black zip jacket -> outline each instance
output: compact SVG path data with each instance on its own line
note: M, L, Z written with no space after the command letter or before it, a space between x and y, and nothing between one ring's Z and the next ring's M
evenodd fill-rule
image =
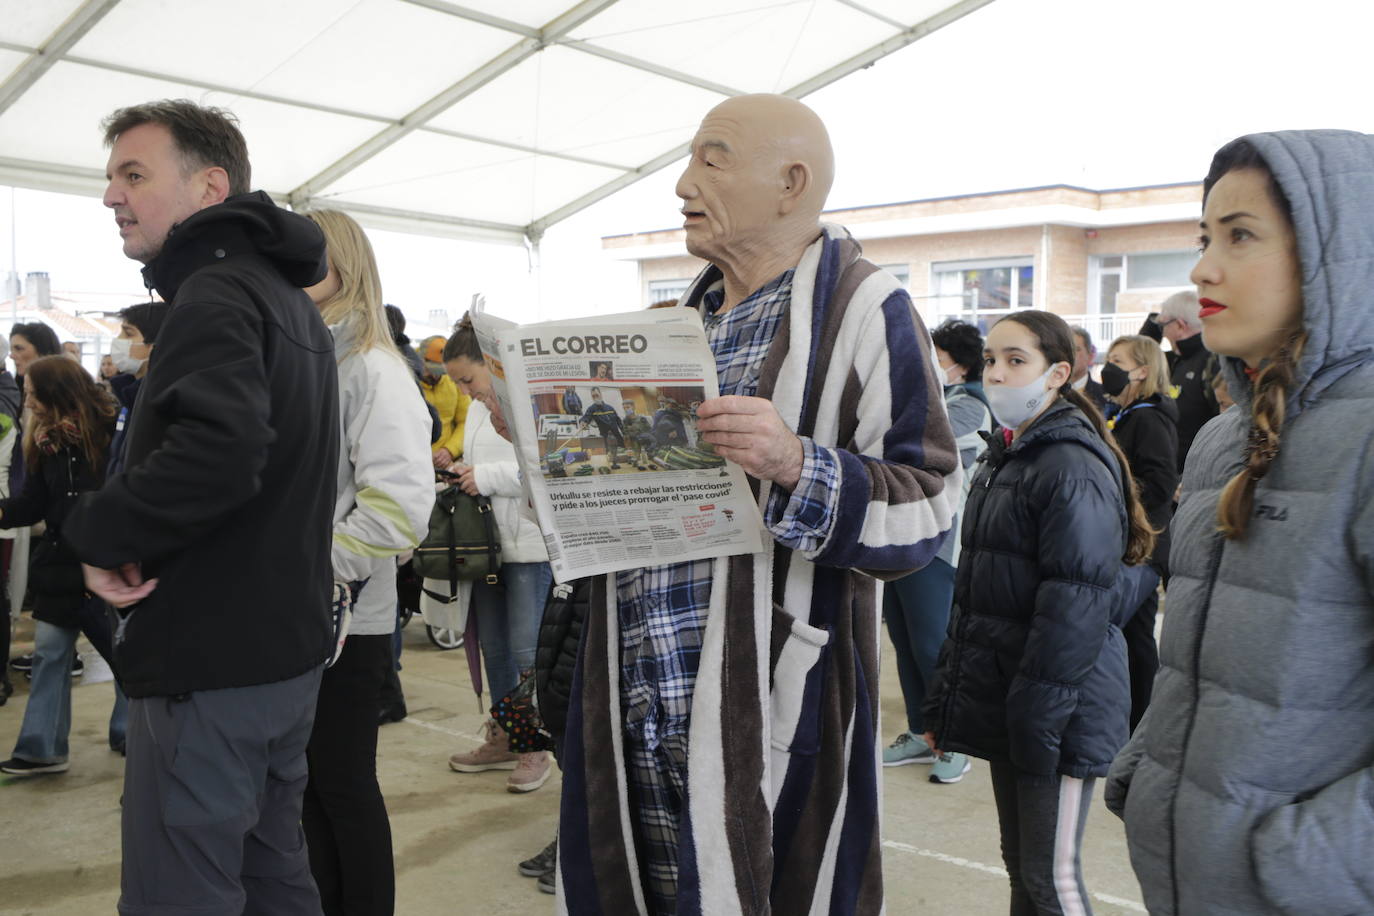
M554 741L556 754L563 744L574 677L583 625L589 607L591 578L582 578L562 585L554 584L547 599L539 631L535 667L538 704L541 719Z
M954 611L924 711L941 749L1009 763L1027 773L1084 778L1102 776L1128 736L1129 678L1121 626L1158 580L1148 567L1126 567L1122 561L1128 531L1121 477L1116 459L1079 409L1062 400L1054 404L1013 444L1005 447L1001 429L993 430L965 504Z
M241 195L198 212L173 229L159 255L144 268L145 283L172 304L157 339L125 442L125 469L96 493L85 496L67 522L67 538L84 562L107 569L134 562L160 583L149 597L125 612L114 650L125 689L131 697L175 695L197 690L250 686L292 678L324 663L330 648L331 539L339 429L337 387L332 338L302 288L323 279L326 269L324 238L312 221L276 207L264 193Z
M1159 531L1152 558L1158 570L1164 573L1167 569L1169 545L1169 526L1173 515L1174 495L1178 487L1180 476L1176 463L1178 448L1178 409L1173 398L1157 393L1149 398L1138 400L1118 413L1114 422L1113 434L1126 457L1138 485L1142 505L1153 527Z
M1177 470L1181 473L1188 452L1199 430L1218 414L1218 408L1206 369L1212 354L1204 346L1201 333L1177 343L1170 362L1172 384L1177 391L1175 398L1178 409L1178 433Z
M86 595L81 584L80 561L62 536L66 518L81 494L98 488L103 478L105 455L92 467L80 447L66 446L53 455L43 455L37 468L30 469L20 494L0 501L0 528L23 527L45 522L45 533L31 544L30 558L49 566L42 574L29 578L35 619L57 626L72 628L80 626L80 609ZM70 577L71 587L54 589L45 583ZM70 576L59 575L57 566L70 566Z
M1174 396L1178 410L1177 422L1178 448L1176 463L1178 471L1181 475L1187 454L1199 430L1220 412L1211 383L1209 364L1213 354L1205 348L1202 336L1199 332L1192 337L1175 343L1172 349L1165 353L1170 372L1171 385L1176 389ZM1157 322L1158 313L1151 313L1138 333L1159 342L1163 341L1163 330Z

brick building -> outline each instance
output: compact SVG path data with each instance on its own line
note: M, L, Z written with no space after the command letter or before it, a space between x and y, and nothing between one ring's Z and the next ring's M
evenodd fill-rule
M951 316L975 321L984 327L1009 310L1031 307L1052 311L1088 328L1100 344L1138 329L1145 315L1176 290L1191 288L1187 275L1195 263L1202 185L1190 183L1099 191L1060 185L827 211L824 218L845 225L862 243L867 257L895 274L907 288L930 327ZM602 246L612 257L638 262L642 303L678 297L703 263L685 252L683 231L676 229L604 237Z

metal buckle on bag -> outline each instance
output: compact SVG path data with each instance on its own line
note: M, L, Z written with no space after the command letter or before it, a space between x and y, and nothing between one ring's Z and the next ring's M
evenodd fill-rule
M498 584L498 576L492 573L488 573L485 580L488 585L494 585Z

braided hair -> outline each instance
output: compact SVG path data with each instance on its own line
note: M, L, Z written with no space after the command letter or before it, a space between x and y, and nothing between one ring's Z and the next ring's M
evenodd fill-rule
M1218 503L1218 528L1227 539L1237 540L1245 537L1253 511L1254 491L1259 480L1264 478L1279 454L1281 433L1286 413L1286 402L1307 338L1306 331L1299 326L1257 372L1253 374L1250 428L1246 446L1245 465L1225 486ZM1291 206L1257 148L1242 137L1226 145L1215 155L1210 170L1203 183L1203 204L1214 185L1229 172L1244 169L1258 169L1268 177L1267 187L1273 201L1291 224L1292 217Z

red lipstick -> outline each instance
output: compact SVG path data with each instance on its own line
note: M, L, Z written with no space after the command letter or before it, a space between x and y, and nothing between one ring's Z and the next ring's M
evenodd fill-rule
M1199 319L1205 319L1220 312L1225 310L1227 306L1207 298L1199 298Z

